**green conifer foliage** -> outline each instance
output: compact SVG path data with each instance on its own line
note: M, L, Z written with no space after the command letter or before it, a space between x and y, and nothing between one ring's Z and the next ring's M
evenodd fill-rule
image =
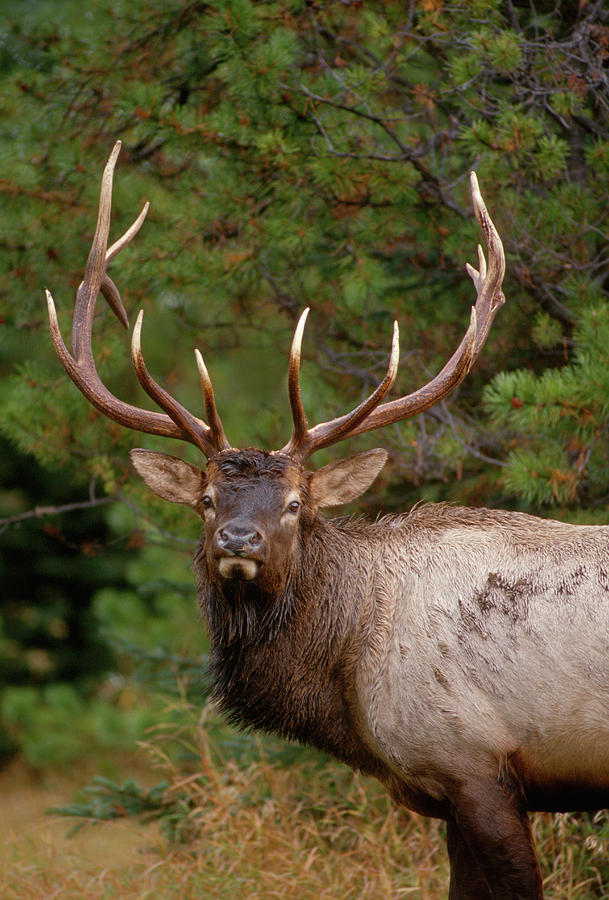
M606 4L502 3L491 0L345 3L164 0L152 6L130 0L99 0L83 13L81 4L48 2L15 7L2 26L0 168L3 205L3 373L20 364L1 392L3 430L47 466L65 466L83 481L93 477L110 492L129 480L125 450L138 440L99 418L74 391L49 350L42 287L52 288L65 330L93 228L101 167L117 137L125 146L116 174L113 236L126 227L147 198L153 207L142 232L111 266L132 321L137 307L145 307L144 349L151 371L196 412L200 403L191 349L198 344L210 366L226 427L234 444L283 444L288 428L283 381L291 328L303 306L313 306L302 390L310 419L323 419L354 403L383 375L394 315L404 335L399 389L408 392L435 373L456 346L467 324L474 291L462 268L475 260L479 232L471 215L467 173L474 167L507 249L506 304L480 361L455 399L374 439L390 446L402 485L389 502L402 505L416 496L459 497L468 501L604 507L604 327L609 258L606 189L609 173L609 19ZM127 400L148 404L130 374L127 339L107 310L100 310L94 338L101 371L111 387ZM481 389L496 376L482 407Z
M500 427L512 446L505 471L505 484L508 489L535 506L543 505L601 507L601 517L605 518L607 498L606 474L609 463L609 305L602 303L584 310L573 334L573 347L564 366L548 369L538 374L527 368L501 373L484 392L485 405L495 426Z

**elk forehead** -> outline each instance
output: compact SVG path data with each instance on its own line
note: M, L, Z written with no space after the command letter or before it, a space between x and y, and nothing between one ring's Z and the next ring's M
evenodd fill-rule
M249 509L251 513L264 509L271 512L278 506L293 499L300 500L307 488L303 468L285 455L254 449L224 451L210 460L206 472L206 490L220 506L243 510Z

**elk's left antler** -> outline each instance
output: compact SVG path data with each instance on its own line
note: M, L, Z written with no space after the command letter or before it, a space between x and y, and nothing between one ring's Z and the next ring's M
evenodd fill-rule
M466 269L476 287L477 299L471 310L470 324L458 348L439 373L428 383L414 392L395 400L383 403L395 380L399 355L397 322L395 322L390 360L386 376L370 397L348 414L308 428L300 394L299 377L302 334L308 310L302 314L294 336L289 367L289 395L294 425L290 439L281 451L301 463L318 450L367 431L374 430L413 416L429 408L450 394L466 376L479 354L487 338L496 313L505 300L501 287L505 270L505 259L501 239L488 213L478 185L476 174L471 172L470 183L475 214L485 234L488 250L489 262L488 269L482 248L478 246L479 270L466 263Z

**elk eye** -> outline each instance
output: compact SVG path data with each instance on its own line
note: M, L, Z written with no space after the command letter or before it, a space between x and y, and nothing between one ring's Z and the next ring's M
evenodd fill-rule
M294 500L289 503L287 508L289 512L294 513L298 512L298 511L300 507L300 502L296 500Z
M208 509L212 508L213 506L213 502L212 498L208 495L204 495L202 499L202 504L203 508Z

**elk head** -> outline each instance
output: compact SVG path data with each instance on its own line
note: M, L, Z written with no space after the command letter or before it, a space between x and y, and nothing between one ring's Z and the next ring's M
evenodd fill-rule
M478 294L468 329L455 352L435 378L413 393L390 401L385 400L396 378L399 359L398 326L395 322L388 371L374 392L351 412L309 428L301 399L299 376L302 338L308 309L302 314L293 337L288 371L288 386L293 425L291 437L281 450L271 451L233 449L227 439L217 410L211 381L199 350L195 350L207 422L189 412L163 389L148 373L141 350L142 310L139 314L132 334L132 362L142 387L164 412L147 411L119 400L103 385L96 369L91 344L95 306L100 291L125 328L130 326L117 288L107 273L108 263L132 240L144 221L148 204L125 234L108 249L113 174L121 143L117 142L103 172L97 225L82 284L78 288L73 320L71 352L66 348L60 332L53 299L47 290L51 335L58 356L70 378L93 405L105 415L128 428L194 443L209 461L205 471L168 455L139 449L130 452L134 466L149 487L165 499L192 507L206 523L205 562L209 576L220 583L235 582L259 583L276 590L285 578L285 563L296 545L299 528L311 520L319 509L352 501L368 488L386 461L386 451L375 449L330 464L315 472L304 469L304 463L316 451L348 438L416 415L450 394L470 370L486 340L498 308L505 302L501 287L505 266L502 244L482 199L475 174L470 174L474 212L486 236L489 258L488 270L482 249L478 246L479 270L466 266Z

